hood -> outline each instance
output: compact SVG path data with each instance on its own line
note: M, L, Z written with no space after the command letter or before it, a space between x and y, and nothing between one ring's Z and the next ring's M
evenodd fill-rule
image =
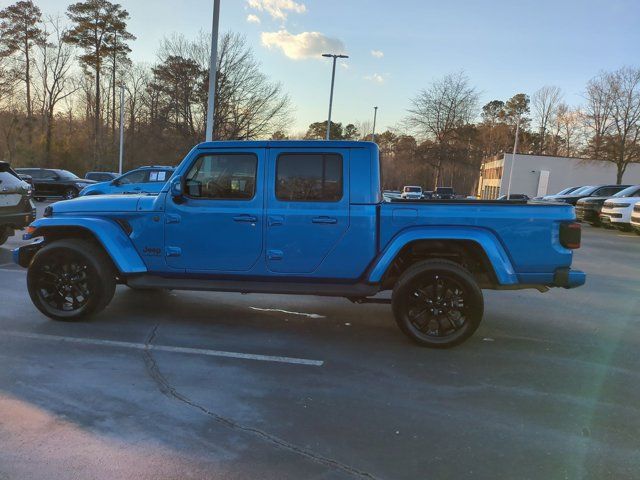
M608 199L612 197L609 196L605 196L607 197L587 197L581 198L578 202L578 203L583 204L601 204Z
M101 195L99 196L84 196L69 200L56 202L50 206L54 214L87 213L97 213L102 212L107 213L130 212L134 212L138 210L138 204L144 195Z
M632 206L636 204L636 203L640 203L640 196L635 196L633 197L619 197L611 198L613 197L608 197L605 203L608 204L629 204Z

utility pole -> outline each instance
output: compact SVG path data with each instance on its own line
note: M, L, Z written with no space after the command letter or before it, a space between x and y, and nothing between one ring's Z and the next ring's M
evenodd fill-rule
M213 140L214 119L215 99L215 92L217 68L217 58L218 36L219 22L220 0L214 0L211 45L210 60L209 81L208 96L207 113L205 139L208 142Z
M512 159L510 169L508 184L507 191L507 200L511 199L510 198L510 194L512 181L512 176L515 164L515 161L518 143L519 135L520 116L518 116L516 126L515 138Z
M335 78L336 60L339 58L350 58L346 55L336 54L322 54L323 57L333 58L332 72L330 93L329 108L327 125L326 134L326 140L330 140L330 132L331 120L332 108L334 85Z
M124 140L124 102L125 88L124 84L120 84L120 129L119 160L119 164L118 171L119 175L122 175L123 167Z
M378 106L374 106L374 114L372 132L372 142L375 142L375 136L376 122Z

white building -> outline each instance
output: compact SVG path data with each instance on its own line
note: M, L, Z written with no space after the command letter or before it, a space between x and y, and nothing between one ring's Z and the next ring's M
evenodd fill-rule
M507 192L511 167L513 166L510 190L512 194L524 194L533 197L556 193L565 188L573 186L608 184L615 184L617 170L615 164L603 161L578 158L522 154L515 154L515 162L512 163L513 154L505 154L487 159L483 164L478 185L478 196L485 199L494 199ZM622 184L640 184L640 164L629 164L623 177Z

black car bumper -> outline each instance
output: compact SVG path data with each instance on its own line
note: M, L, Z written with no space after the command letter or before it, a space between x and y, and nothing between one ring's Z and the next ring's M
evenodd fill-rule
M5 207L0 207L0 226L4 227L7 226L14 229L23 229L36 219L36 208L30 197L24 197L17 206Z

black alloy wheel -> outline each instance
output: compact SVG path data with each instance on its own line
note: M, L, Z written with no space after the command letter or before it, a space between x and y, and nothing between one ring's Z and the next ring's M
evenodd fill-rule
M66 239L52 242L37 252L30 265L27 276L28 291L34 304L42 313L55 320L76 321L101 310L109 303L115 291L115 271L111 261L100 247L89 241L77 239Z
M483 313L483 299L481 290L470 273L459 265L448 260L426 260L418 263L407 269L398 281L393 293L392 304L396 321L403 332L420 345L436 348L447 348L461 343L472 335L479 326Z

